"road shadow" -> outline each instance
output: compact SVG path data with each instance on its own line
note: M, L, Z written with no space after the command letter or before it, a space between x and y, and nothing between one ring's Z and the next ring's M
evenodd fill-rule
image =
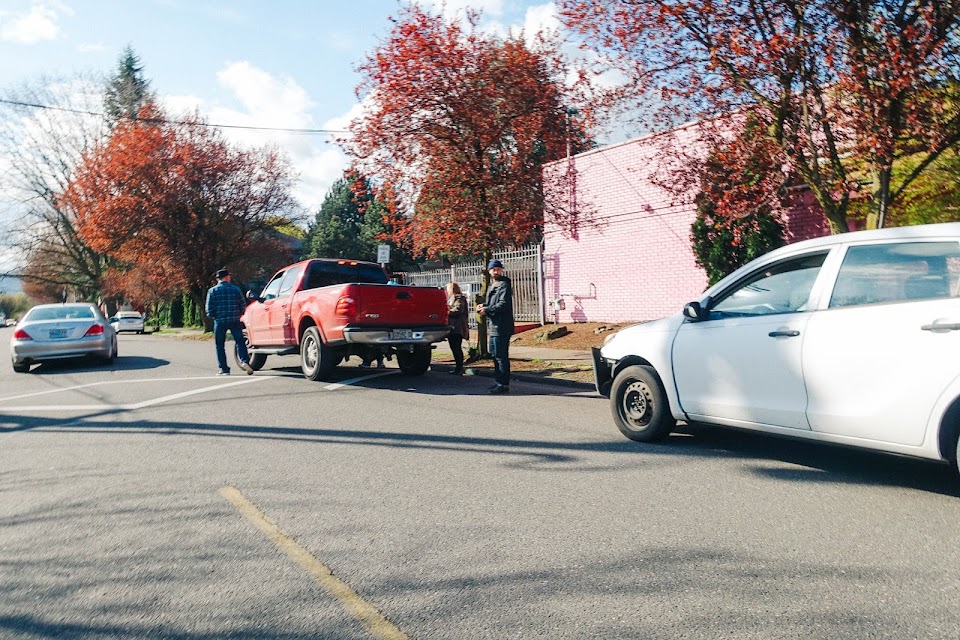
M343 444L365 447L453 451L526 457L528 462L511 465L526 469L556 471L566 466L579 471L618 471L623 460L598 462L589 458L595 453L646 459L644 463L657 464L674 459L722 457L745 461L745 472L759 478L786 483L880 486L909 488L950 497L960 497L960 483L951 467L933 462L875 452L804 442L721 428L681 425L673 436L658 444L639 443L624 439L570 442L474 435L432 434L332 428L313 428L205 423L176 423L145 421L126 423L113 420L122 410L101 410L79 417L54 418L11 414L0 409L0 434L40 429L79 433L129 433L201 436L215 438L263 439L293 441L316 445ZM791 469L776 465L774 461L794 465Z
M154 369L171 364L168 360L144 356L127 356L119 355L113 363L100 362L91 358L86 358L55 360L43 362L33 366L28 375L39 375L43 376L102 371L133 371Z

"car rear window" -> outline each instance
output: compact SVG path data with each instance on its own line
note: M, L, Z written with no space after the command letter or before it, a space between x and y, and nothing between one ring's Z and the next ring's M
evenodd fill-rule
M344 261L315 261L310 264L306 281L303 288L311 289L335 285L358 283L363 284L388 284L387 274L377 265Z
M38 308L31 311L26 319L30 321L73 319L94 319L95 315L90 307L49 307L47 308Z

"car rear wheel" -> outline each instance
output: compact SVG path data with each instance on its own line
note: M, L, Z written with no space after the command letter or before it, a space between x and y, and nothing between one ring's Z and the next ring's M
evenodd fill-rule
M651 366L635 365L626 368L617 375L611 387L611 407L615 422L620 431L629 439L641 442L649 442L661 439L670 433L677 422L670 413L669 404L663 386L656 372Z
M301 366L304 376L313 381L320 381L330 374L339 362L334 350L324 344L316 327L310 327L304 332L300 347L301 357Z
M416 346L412 352L404 351L398 351L397 356L398 366L403 374L413 376L423 375L429 368L432 357L432 351L430 347Z
M29 372L30 368L30 364L26 363L17 363L13 362L12 365L14 371L18 373L25 373Z

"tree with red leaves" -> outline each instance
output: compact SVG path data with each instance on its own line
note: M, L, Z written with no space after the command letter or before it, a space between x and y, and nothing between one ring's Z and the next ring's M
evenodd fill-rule
M241 150L228 144L220 133L195 116L182 123L170 123L151 107L146 107L136 121L119 121L108 140L85 155L62 199L75 214L79 233L89 246L114 257L122 264L132 265L135 275L145 281L140 290L158 292L176 290L187 291L196 304L203 308L204 295L216 270L228 264L241 280L250 260L269 240L267 233L291 206L291 172L283 157L274 149Z
M563 157L572 138L582 149L582 135L568 136L564 71L556 46L541 38L536 49L525 44L522 34L500 38L477 30L478 13L450 22L413 4L403 7L392 32L359 69L363 79L357 94L368 102L368 112L351 126L353 137L348 146L365 173L393 185L400 212L413 214L394 230L398 240L427 255L489 255L495 250L521 245L536 238L546 216L562 223L569 212L558 210L545 211L541 171L543 164Z
M603 63L621 71L627 79L611 97L643 96L658 114L660 127L747 110L762 121L768 135L787 159L787 171L796 174L812 190L834 232L846 231L851 197L865 187L871 190L871 226L883 226L887 210L931 163L960 140L960 32L960 0L600 0L559 0L564 23L582 35L587 46L602 54ZM894 165L909 158L912 170L898 173Z

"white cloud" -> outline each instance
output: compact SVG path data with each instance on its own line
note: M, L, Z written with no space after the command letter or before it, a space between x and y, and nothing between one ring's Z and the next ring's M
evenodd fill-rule
M489 16L500 16L503 12L503 0L414 0L419 4L427 8L440 13L446 17L454 17L462 14L467 9L471 9L479 11Z
M344 130L353 116L353 110L318 127L311 114L313 103L304 89L291 78L274 76L244 61L229 64L216 75L218 82L239 105L235 107L226 106L222 101L212 102L193 96L168 96L163 99L164 106L176 115L197 110L215 124L249 127ZM333 182L341 176L348 163L347 158L332 141L332 136L291 132L224 128L223 134L240 145L255 147L274 144L285 152L299 175L295 196L310 211L317 210Z
M10 42L20 44L33 44L43 41L56 39L60 34L60 28L58 22L61 15L73 15L73 10L65 4L58 2L40 2L32 5L28 11L16 13L7 11L0 11L0 41Z

